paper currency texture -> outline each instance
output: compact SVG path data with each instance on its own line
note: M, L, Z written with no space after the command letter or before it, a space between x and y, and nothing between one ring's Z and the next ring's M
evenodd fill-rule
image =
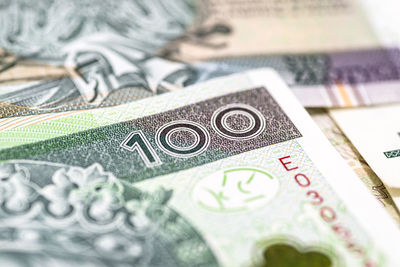
M373 195L378 199L393 218L400 224L400 215L391 195L379 177L375 173L360 154L350 141L340 129L332 118L330 117L329 112L323 109L308 109L308 111L315 122L320 128L333 146L345 160L347 163L370 190ZM390 191L393 195L393 190L391 187ZM396 195L392 196L396 199Z
M400 105L390 105L388 106L380 106L368 108L347 109L339 110L331 110L330 113L337 123L368 163L371 167L386 185L394 200L400 206L400 199L399 190L400 184L398 174L400 170L400 129L398 116L400 109Z
M398 94L399 79L398 74L399 59L398 54L399 35L396 33L397 17L391 10L397 10L398 4L393 1L388 2L377 9L372 1L345 0L335 1L255 1L241 0L215 1L205 1L204 11L182 37L166 46L161 53L169 57L197 64L203 77L220 73L227 73L259 67L272 67L277 69L303 104L310 107L351 106L368 105L393 102L399 99Z
M3 107L0 112L0 117L8 117L110 106L136 100L181 87L188 81L191 71L189 67L181 63L174 62L155 56L156 51L183 32L194 19L194 7L192 1L181 0L169 2L154 0L144 2L129 0L119 2L90 0L85 2L79 1L40 1L33 3L22 1L0 1L0 49L0 101Z
M59 265L83 264L101 266L151 265L156 266L267 266L279 262L290 266L294 261L304 266L395 266L399 261L395 245L400 234L389 217L326 139L277 74L267 69L218 79L175 92L126 104L130 119L122 119L115 108L107 108L109 122L104 126L0 151L3 196L0 214L3 222L1 257L13 264L25 262L43 266L49 260ZM99 109L76 114L100 112Z
M393 1L387 1L376 10L370 0L288 1L211 0L203 1L182 0L165 2L157 0L141 1L125 0L121 2L88 0L84 4L80 1L42 1L32 4L21 1L5 1L0 7L1 20L0 47L7 51L0 55L0 100L2 107L0 118L112 106L140 99L176 89L215 77L256 68L271 67L277 69L304 106L317 107L362 106L399 101L399 36L394 34L397 16L392 12L399 6ZM103 10L114 10L118 15L104 14Z

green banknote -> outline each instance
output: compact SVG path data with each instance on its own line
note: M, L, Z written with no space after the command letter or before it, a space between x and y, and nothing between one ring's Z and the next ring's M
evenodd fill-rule
M70 134L0 150L0 182L0 261L7 266L207 266L308 266L397 266L400 262L396 247L400 234L394 223L329 143L275 72L264 69L213 80L182 90L116 107L74 113L61 118L68 119L72 128L83 130ZM54 126L55 136L67 130ZM84 121L91 117L100 119L86 125Z

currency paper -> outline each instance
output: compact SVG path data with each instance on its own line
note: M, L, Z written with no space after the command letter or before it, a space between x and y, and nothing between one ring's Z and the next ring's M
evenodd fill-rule
M0 63L0 118L95 108L121 104L179 88L215 77L262 67L272 67L279 71L304 106L317 107L360 106L392 102L400 99L398 91L400 83L400 55L398 47L400 40L397 30L397 11L400 7L396 0L388 0L377 8L374 0L284 1L238 0L209 0L205 1L183 0L168 1L156 0L122 2L86 0L84 5L80 0L68 1L58 0L52 1L40 0L30 3L20 0L0 2L0 50ZM104 10L114 10L118 15L105 14Z
M60 136L101 126L120 121L129 119L138 115L130 111L136 105L121 105L121 106L105 109L101 109L84 112L75 112L59 113L52 115L44 115L21 117L0 120L0 149L3 149L25 144L41 141ZM319 109L309 109L310 114L315 122L321 129L333 146L352 168L359 178L363 181L394 219L400 223L400 219L398 211L392 200L391 196L386 190L386 188L353 146L350 142L332 120L326 111ZM392 195L394 189L391 188Z
M187 65L158 57L154 54L170 41L182 34L194 18L193 0L164 1L160 0L136 1L102 1L90 0L83 2L79 0L69 1L57 0L53 1L41 0L30 3L25 1L15 1L0 1L0 74L0 117L7 117L95 108L116 105L147 97L177 88L182 88L192 72Z
M334 120L330 117L328 111L324 109L307 109L313 120L320 128L333 146L345 160L346 162L369 189L372 194L378 199L393 218L400 224L400 214L391 196L383 183L362 157L352 143L347 139L345 135L336 124Z
M78 110L117 105L151 96L181 87L194 74L192 69L186 65L178 62L174 62L150 55L138 49L129 39L109 34L98 34L98 35L82 38L78 42L72 43L64 48L66 58L62 67L41 65L19 61L0 72L0 102L2 106L0 113L0 118Z
M398 207L400 207L400 179L399 175L400 171L400 122L399 118L400 110L400 105L390 105L388 106L381 106L365 108L331 110L330 113L337 123L375 172L386 185Z
M278 70L304 106L313 107L350 106L367 105L391 102L399 100L398 88L400 78L398 74L399 64L399 53L398 46L400 39L397 33L398 17L393 11L399 9L399 4L394 1L388 1L376 8L376 2L364 0L315 1L311 0L291 1L207 0L204 5L205 10L183 36L163 49L161 54L172 58L194 63L203 79L207 77L233 73L259 67L272 67Z
M50 259L53 265L84 264L88 266L277 266L352 266L397 266L400 262L396 247L400 234L394 223L326 139L277 74L269 70L260 70L214 80L182 90L116 107L79 112L70 117L71 122L102 110L107 125L47 140L6 149L0 151L2 200L0 215L2 221L0 259L13 264L29 263L39 266L47 266Z

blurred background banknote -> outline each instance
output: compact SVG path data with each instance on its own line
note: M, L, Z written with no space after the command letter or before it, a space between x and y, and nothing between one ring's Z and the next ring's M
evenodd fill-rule
M1 117L20 116L33 114L83 109L120 104L161 93L182 86L191 76L191 70L186 65L157 57L155 53L168 42L181 35L194 18L195 7L192 1L181 0L177 1L113 1L41 1L34 2L1 0L0 5L0 48L4 49L0 57L0 102L2 102ZM109 13L104 10L112 10L119 14Z
M398 194L394 194L394 189L390 186L387 188L383 183L379 177L383 177L378 171L379 176L375 173L346 136L337 125L326 110L322 109L309 109L307 110L317 125L318 125L330 142L344 159L348 165L352 168L355 173L364 183L370 190L373 195L378 199L393 218L400 224L400 215L398 209L399 205ZM357 147L357 143L354 143Z
M2 203L0 208L1 234L0 260L7 266L55 266L223 266L288 267L293 265L315 267L364 266L396 266L400 261L396 245L400 237L400 232L388 215L332 147L288 88L275 72L265 69L217 79L174 92L125 104L131 115L131 120L119 122L119 112L108 117L112 124L0 151ZM118 107L101 108L108 111Z
M394 25L398 25L397 15L393 11L399 8L399 3L389 1L379 7L369 1L346 0L318 1L311 0L295 1L243 1L231 0L226 1L208 0L204 16L193 24L180 39L169 44L161 54L177 59L193 63L201 69L200 76L204 72L214 76L220 73L231 73L235 71L264 66L276 68L291 87L304 106L356 106L390 102L399 100L399 54L398 47L399 35Z
M0 5L0 47L4 49L0 57L0 87L1 117L24 116L43 113L68 111L116 105L169 91L214 77L260 67L273 67L279 72L305 106L329 107L366 105L391 102L400 100L398 89L400 78L398 40L396 33L396 1L387 1L378 9L369 1L346 0L262 1L235 0L217 1L213 0L201 1L188 0L168 1L153 0L144 2L128 0L116 3L112 1L38 1L34 2L1 0ZM118 15L105 13L104 10L114 10Z
M397 103L393 105L372 107L368 108L345 109L339 110L331 110L330 114L346 135L366 160L371 167L385 184L394 201L400 208L400 181L399 177L400 169L400 119L399 121L400 107Z

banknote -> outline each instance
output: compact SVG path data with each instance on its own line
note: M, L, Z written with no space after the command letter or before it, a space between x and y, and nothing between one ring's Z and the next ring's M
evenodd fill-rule
M61 67L50 67L51 71L41 70L46 73L44 80L30 76L33 81L27 82L27 77L21 76L20 82L12 78L13 83L5 83L0 88L0 102L5 105L0 111L0 117L10 117L84 109L116 105L158 94L183 87L191 77L193 71L188 65L163 59L140 51L130 43L129 39L107 34L98 34L82 39L78 43L73 43L64 48L66 52L65 65ZM59 69L63 75L58 77L49 74ZM21 69L21 73L30 73L27 75L36 75L29 69ZM11 70L4 72L4 77L10 80ZM21 64L16 64L14 68L21 68Z
M128 0L116 1L104 1L88 0L84 2L76 0L66 2L61 0L48 1L40 0L33 3L20 0L15 1L1 0L0 5L0 23L2 27L0 34L0 47L26 58L34 58L49 62L62 62L65 57L64 48L73 42L96 33L107 33L131 39L131 44L141 51L150 53L155 51L172 39L179 36L185 28L194 18L195 7L191 0L164 1L160 0L140 1Z
M347 164L351 167L356 174L370 190L373 195L378 199L393 218L400 224L400 217L399 212L391 196L383 183L352 144L330 116L327 110L323 109L307 109L313 120L320 128L333 146L345 160ZM392 188L391 191L393 193Z
M367 105L399 101L398 87L399 83L398 71L399 67L398 45L400 41L398 31L394 25L398 25L398 19L392 10L398 10L399 4L394 1L389 1L379 7L372 1L344 0L336 1L270 1L228 0L224 1L210 0L205 3L205 10L183 36L168 44L160 53L168 57L198 64L200 69L213 76L259 67L273 67L278 69L303 104L310 107L351 106Z
M0 151L2 203L0 212L2 233L0 259L9 264L38 266L83 264L89 266L275 266L357 266L396 266L400 261L396 248L400 234L393 221L329 143L277 74L269 70L259 70L216 79L181 90L134 102L124 105L132 119L120 122L121 113L113 107L102 109L109 114L110 124L60 137L7 149ZM76 111L77 115L102 110Z
M199 1L196 11L197 15L194 22L184 35L174 42L169 43L164 49L163 53L178 59L193 61L209 59L252 55L306 53L326 51L349 50L354 50L377 47L381 44L380 37L373 26L374 21L370 20L365 6L362 1L354 0L315 1L311 0L299 1L271 1L227 0L223 1L215 0Z
M0 46L14 55L0 58L0 101L2 105L0 117L8 117L102 107L121 104L179 88L214 77L259 67L273 67L278 69L304 106L358 106L398 101L399 71L397 25L393 11L398 4L391 0L375 9L375 1L341 0L319 2L314 0L298 1L284 1L214 0L200 1L188 0L170 1L150 0L145 2L130 0L118 1L72 1L41 1L29 4L24 1L4 1L0 3L0 21L2 28L0 35ZM103 10L115 10L119 15L104 15ZM74 43L80 43L72 50L68 48ZM99 34L103 36L101 41L94 38Z
M132 108L132 105L128 104L115 107L88 111L86 112L67 112L50 115L43 115L18 118L0 120L0 149L4 149L21 145L45 140L89 129L106 125L111 123L123 121L136 116L136 114L129 112ZM371 169L351 143L336 125L324 109L309 109L308 110L314 121L321 129L330 142L351 167L357 175L368 187L394 219L400 223L399 212L386 188L381 181ZM392 195L394 189L390 187Z
M59 79L63 77L69 75L63 67L51 65L44 63L24 58L5 50L0 48L0 86L10 85L15 84L21 84L35 81L52 80ZM2 89L2 93L4 93L4 89Z
M400 49L373 49L324 53L314 53L271 55L244 56L240 57L210 60L193 64L197 72L197 82L211 78L226 75L255 68L270 67L277 70L303 105L307 107L358 106L368 105L399 101L400 71Z
M376 173L386 185L398 207L400 206L400 193L399 195L400 181L398 175L400 168L400 130L399 119L400 105L391 105L387 106L381 106L365 108L347 109L338 110L334 109L329 112L336 122Z
M90 0L83 3L79 1L51 1L43 0L32 3L24 1L11 1L1 0L0 5L0 50L0 101L2 105L0 117L7 117L101 107L124 103L181 87L187 82L192 71L184 64L170 61L156 56L155 52L168 42L181 34L194 18L194 7L191 0L165 1L156 0L144 1L125 0L120 2ZM103 12L109 9L116 13Z
M136 105L132 104L127 104L109 108L101 108L96 110L84 111L63 112L55 114L40 115L5 119L0 119L0 149L4 149L30 143L37 142L65 135L122 121L137 117L136 113L132 111ZM394 204L392 198L381 181L371 169L351 143L332 120L325 110L321 109L308 109L308 110L314 121L321 129L327 138L357 175L366 185L396 221L400 222L398 210ZM394 189L390 187L392 195Z

